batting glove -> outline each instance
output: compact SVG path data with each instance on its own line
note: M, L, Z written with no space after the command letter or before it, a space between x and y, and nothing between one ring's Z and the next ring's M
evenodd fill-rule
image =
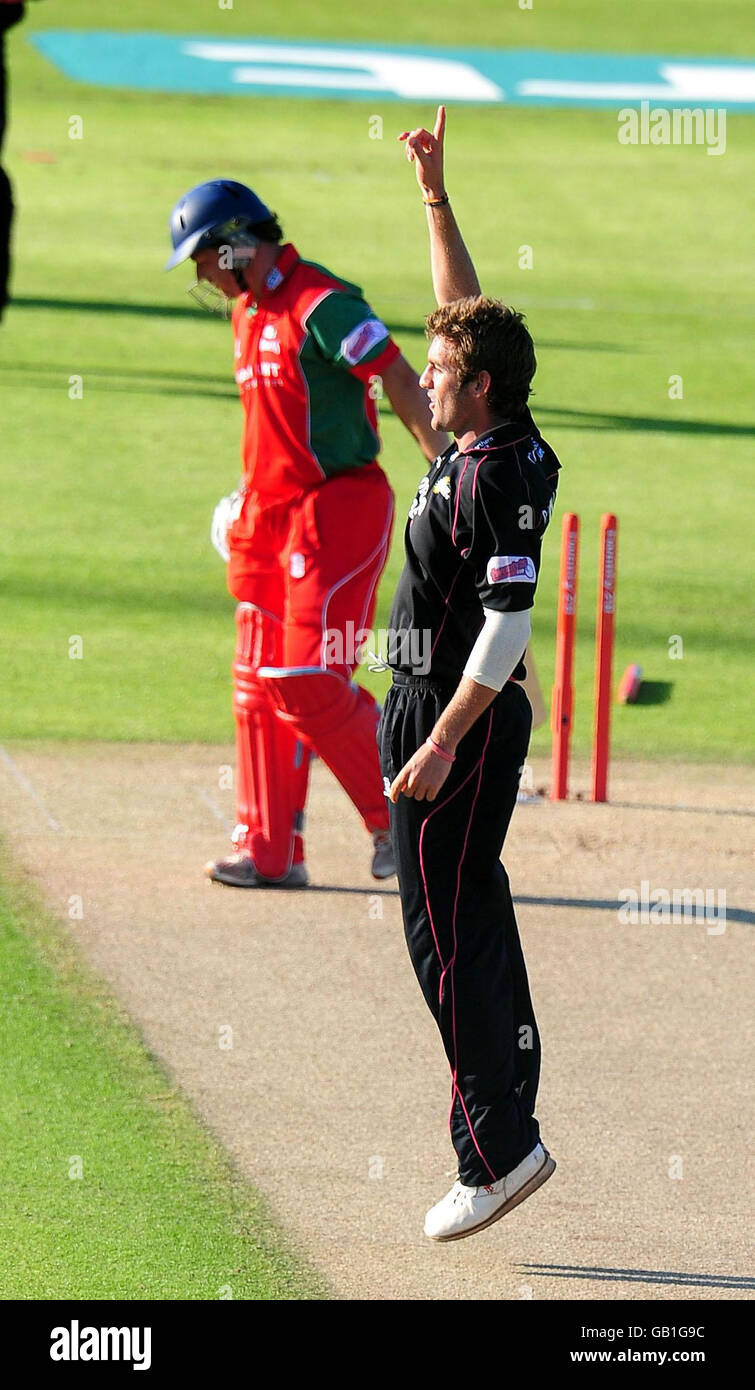
M230 495L221 499L214 510L210 531L210 537L214 547L226 564L230 558L227 538L229 528L239 517L243 500L243 493L239 489Z

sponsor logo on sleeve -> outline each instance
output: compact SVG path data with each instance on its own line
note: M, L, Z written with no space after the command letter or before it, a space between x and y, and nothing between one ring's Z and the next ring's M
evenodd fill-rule
M487 569L487 579L489 584L522 582L531 584L536 582L536 570L533 560L528 556L496 556L489 559Z
M376 344L389 336L387 327L378 319L370 318L355 327L342 341L340 351L345 362L352 366L358 364L368 351Z

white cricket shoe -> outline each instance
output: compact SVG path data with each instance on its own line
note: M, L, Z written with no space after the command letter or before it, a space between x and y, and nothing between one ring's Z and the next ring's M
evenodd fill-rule
M557 1166L542 1144L538 1143L531 1153L509 1174L490 1185L469 1188L457 1180L448 1194L427 1212L424 1227L425 1235L435 1241L444 1242L462 1238L473 1234L492 1224L527 1198L549 1178Z

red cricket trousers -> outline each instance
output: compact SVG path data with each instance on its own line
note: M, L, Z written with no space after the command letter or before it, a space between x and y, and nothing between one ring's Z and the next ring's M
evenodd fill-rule
M263 506L253 493L246 496L239 520L229 530L228 587L237 601L238 642L234 667L238 765L237 779L239 824L236 844L249 849L258 864L272 840L270 864L280 872L287 853L277 842L289 834L291 804L297 831L288 863L304 857L300 830L306 790L308 757L270 756L267 774L259 764L266 759L264 739L251 737L248 709L272 713L275 738L293 738L322 757L346 790L370 831L389 826L376 740L379 710L371 694L350 682L358 657L359 632L371 627L375 610L377 586L388 556L394 513L394 494L380 465L375 463L334 476L295 500ZM260 669L273 680L257 679ZM284 803L278 815L279 791Z

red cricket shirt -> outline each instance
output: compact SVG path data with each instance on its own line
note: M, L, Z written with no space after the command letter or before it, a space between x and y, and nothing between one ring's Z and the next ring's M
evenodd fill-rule
M303 261L292 244L285 244L257 302L249 290L237 299L233 312L235 371L245 417L242 447L245 486L258 508L298 497L333 475L366 466L375 459L380 449L374 380L399 354L399 349L364 298L359 287L337 277L315 263ZM244 530L242 518L233 529L237 535Z

